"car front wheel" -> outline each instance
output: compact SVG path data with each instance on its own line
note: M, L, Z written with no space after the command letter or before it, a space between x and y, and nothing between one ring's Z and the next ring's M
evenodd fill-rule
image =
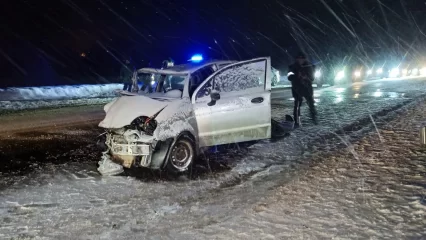
M168 158L167 167L168 170L174 173L179 173L187 171L193 163L196 157L195 142L188 136L184 135L179 138L170 149L170 153Z

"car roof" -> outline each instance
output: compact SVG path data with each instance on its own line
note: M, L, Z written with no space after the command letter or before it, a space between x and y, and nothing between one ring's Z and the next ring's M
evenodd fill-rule
M198 63L191 62L186 64L176 65L175 66L164 69L148 68L142 68L137 71L140 73L154 73L167 74L186 75L194 72L206 66L213 64L229 64L234 63L237 61L225 60L212 60L208 61L205 61Z

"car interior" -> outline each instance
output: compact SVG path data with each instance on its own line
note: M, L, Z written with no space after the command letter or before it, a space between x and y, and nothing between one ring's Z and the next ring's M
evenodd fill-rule
M215 72L213 66L214 65L210 65L198 70L195 72L191 74L189 88L189 95L191 98L194 92L200 84L204 82L204 80L208 78L209 76Z

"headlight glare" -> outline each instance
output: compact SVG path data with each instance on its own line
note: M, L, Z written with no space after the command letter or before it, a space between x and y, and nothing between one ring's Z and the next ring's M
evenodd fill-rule
M394 78L399 76L399 68L394 68L390 71L389 76L389 77Z
M338 72L335 79L337 80L341 80L345 77L345 73L344 70L342 70Z
M314 75L315 78L317 78L321 77L321 71L319 70L317 70Z
M355 77L358 78L361 76L361 72L359 71L355 71L354 74Z

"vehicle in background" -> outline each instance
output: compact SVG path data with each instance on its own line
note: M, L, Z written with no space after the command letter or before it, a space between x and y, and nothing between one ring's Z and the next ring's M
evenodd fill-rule
M420 75L420 69L421 69L419 64L414 64L410 66L411 67L407 69L407 76L415 77Z
M152 74L156 88L152 93L129 93L116 99L104 107L107 117L98 125L105 130L107 151L103 155L103 159L99 164L98 170L102 173L103 166L113 163L117 166L129 168L133 166L155 169L165 169L177 173L184 172L190 168L203 147L271 138L271 104L270 100L272 75L270 57L265 57L240 62L226 61L214 61L176 65L170 68L164 69L143 68L137 71L141 74Z
M365 78L367 80L380 79L384 77L383 71L384 72L382 67L371 67L366 69Z
M353 83L357 78L353 76L355 75L352 67L348 66L340 66L342 67L337 67L333 69L333 72L335 86L336 85L346 84Z
M345 61L341 64L332 66L328 68L323 65L317 67L315 74L315 82L320 87L325 84L336 85L343 84L347 84L364 81L365 80L372 80L388 78L410 77L421 76L426 76L426 65L423 66L419 61L400 61L398 60L381 62L377 64L368 65L360 61L350 60ZM328 78L326 72L330 73Z
M323 65L321 65L315 67L314 77L314 81L313 84L316 84L319 89L325 85L333 86L334 84L334 77L333 75L327 67Z
M349 84L356 82L363 81L363 75L362 71L364 68L363 62L357 59L352 56L345 56L341 61L337 62L329 63L329 66L331 78L334 82L334 85ZM337 60L339 59L334 59Z
M421 76L426 76L426 65L425 65L421 63L416 61L417 62L412 62L408 67L403 70L405 72L406 70L406 76L414 77Z
M359 82L361 82L372 76L372 69L370 69L363 64L361 63L354 63L345 65L334 68L334 77L335 83L336 85L341 84L349 84Z

